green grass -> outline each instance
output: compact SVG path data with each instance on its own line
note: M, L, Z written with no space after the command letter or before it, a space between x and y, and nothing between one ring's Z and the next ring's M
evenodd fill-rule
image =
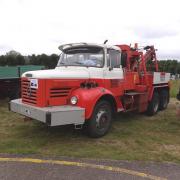
M171 83L171 88L170 93L171 97L176 97L177 93L179 92L180 84L180 80L171 80L170 85Z
M167 110L161 111L156 115L152 117L148 117L143 114L127 113L129 114L119 114L116 118L109 134L104 137L97 139L91 139L81 133L81 131L76 131L70 126L66 126L50 128L36 121L24 121L24 117L8 111L7 105L7 101L0 101L0 153L25 154L36 154L44 156L63 156L83 158L96 158L124 160L163 161L171 161L180 163L180 117L177 116L177 109L180 103L176 99L172 98ZM171 93L175 93L175 89ZM176 83L172 82L175 86Z

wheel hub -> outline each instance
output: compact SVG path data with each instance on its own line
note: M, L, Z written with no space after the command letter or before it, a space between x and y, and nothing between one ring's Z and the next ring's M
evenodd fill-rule
M108 120L107 112L105 110L101 110L97 113L96 120L96 127L100 129L101 129L105 128L106 124L107 124Z

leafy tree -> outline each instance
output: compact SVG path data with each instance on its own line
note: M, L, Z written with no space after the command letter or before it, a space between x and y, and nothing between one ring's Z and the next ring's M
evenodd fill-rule
M16 60L16 57L12 55L7 55L6 58L6 64L9 66L14 66L18 64Z
M36 55L34 54L31 56L29 56L30 60L30 64L35 65L40 65L40 62L38 60Z
M16 63L19 65L25 65L25 60L23 56L21 55L17 55L16 58Z
M52 54L50 57L50 62L49 67L51 68L55 68L58 62L59 58L59 56L55 54Z
M2 55L1 57L0 55L0 66L5 66L6 64L6 56Z

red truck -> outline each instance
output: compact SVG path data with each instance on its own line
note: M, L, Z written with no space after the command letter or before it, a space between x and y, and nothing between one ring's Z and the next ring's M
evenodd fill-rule
M133 47L126 45L115 45L82 43L64 44L59 47L62 52L56 68L52 70L46 70L32 71L24 73L21 78L22 98L10 101L10 110L45 123L49 126L54 126L70 124L74 124L76 128L83 127L91 137L100 137L106 134L110 129L114 115L118 112L126 112L131 111L146 112L149 116L156 114L160 110L166 109L169 102L169 87L170 73L158 72L158 63L156 57L156 51L154 46L149 46L139 49L137 44Z

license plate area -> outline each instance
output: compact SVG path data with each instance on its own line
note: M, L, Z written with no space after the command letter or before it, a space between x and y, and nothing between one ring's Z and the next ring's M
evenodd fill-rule
M29 117L31 115L31 111L29 109L25 109L25 115L26 113Z

